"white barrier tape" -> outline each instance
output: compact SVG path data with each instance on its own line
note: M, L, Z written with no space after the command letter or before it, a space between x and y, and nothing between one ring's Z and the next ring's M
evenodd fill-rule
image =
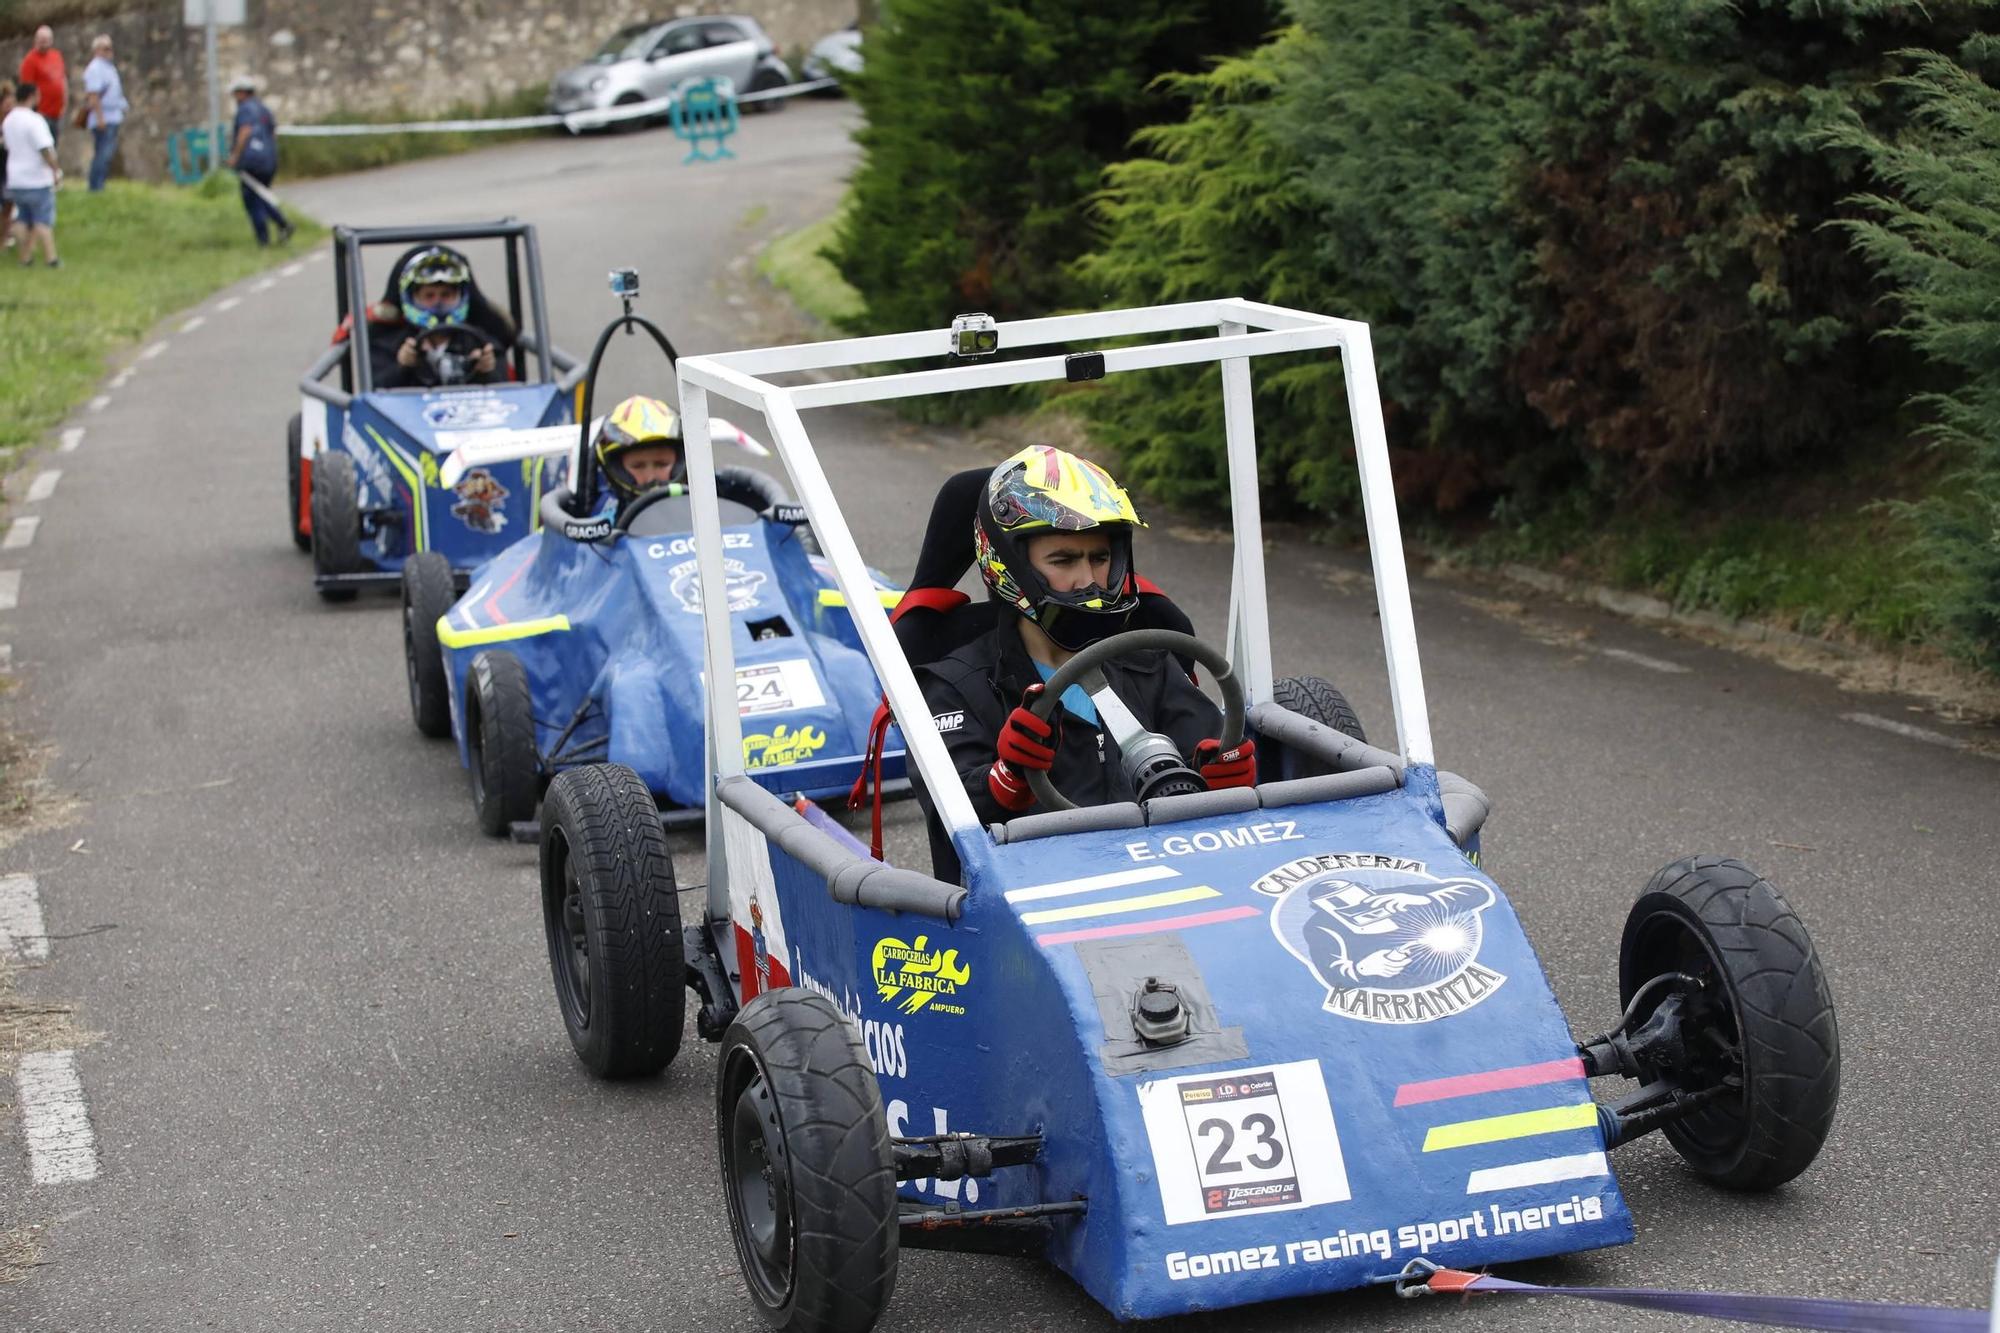
M560 126L572 133L633 119L654 117L668 113L677 98L670 96L614 107L568 113L478 120L454 120L415 122L306 125L279 125L278 135L297 138L342 137L389 133L455 132L499 132ZM827 78L736 96L735 101L742 105L797 96L837 85L837 79Z

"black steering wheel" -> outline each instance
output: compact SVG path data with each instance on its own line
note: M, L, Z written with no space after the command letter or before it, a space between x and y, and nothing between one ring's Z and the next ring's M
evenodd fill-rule
M1222 750L1234 749L1243 739L1245 723L1245 695L1225 653L1190 635L1162 629L1143 629L1111 635L1074 654L1055 673L1029 710L1038 718L1048 722L1060 706L1061 695L1078 683L1091 695L1108 688L1101 667L1109 661L1147 650L1162 650L1194 660L1209 670L1223 698ZM1116 725L1100 705L1100 719L1119 744L1126 769L1140 800L1208 790L1200 777L1189 769L1172 740L1153 732ZM1075 809L1075 804L1057 792L1045 771L1025 770L1028 786L1045 810Z
M482 346L495 345L496 357L499 349L491 334L461 322L446 322L431 327L415 335L420 358L426 355L425 342L442 333L447 338L441 351L448 355L456 355L469 372L469 362ZM466 383L470 380L444 380L441 375L441 385Z

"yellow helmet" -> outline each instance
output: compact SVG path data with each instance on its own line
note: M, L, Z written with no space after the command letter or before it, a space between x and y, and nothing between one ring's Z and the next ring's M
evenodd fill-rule
M1132 531L1144 525L1125 490L1101 466L1052 446L1029 446L996 466L981 494L974 533L976 562L992 596L1041 626L1054 642L1072 650L1120 629L1138 602L1132 562ZM1056 592L1033 567L1027 553L1027 538L1051 531L1076 532L1104 528L1112 546L1106 586L1091 585L1071 592Z
M605 477L622 498L633 498L646 488L640 487L621 461L622 456L632 449L645 446L670 445L677 455L672 479L681 481L685 476L685 459L681 427L677 414L660 399L635 395L620 402L604 420L598 431L594 446L595 455Z

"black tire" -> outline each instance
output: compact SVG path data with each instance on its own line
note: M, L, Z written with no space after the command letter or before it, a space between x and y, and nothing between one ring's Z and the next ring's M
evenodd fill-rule
M538 766L529 682L519 659L504 650L489 650L475 657L468 671L466 731L473 802L480 829L492 836L507 836L511 823L532 819L536 806Z
M1838 1100L1840 1062L1838 1032L1830 992L1806 928L1774 886L1741 861L1713 856L1678 860L1655 874L1630 911L1620 949L1620 1002L1628 1006L1641 986L1663 973L1684 972L1706 983L1689 1000L1684 1022L1685 1069L1658 1072L1692 1092L1735 1076L1741 1080L1740 1094L1718 1099L1662 1131L1699 1174L1728 1189L1768 1190L1795 1178L1812 1163L1827 1138ZM1651 1009L1642 1007L1631 1022L1643 1024Z
M660 122L654 117L633 117L629 119L609 122L602 127L606 131L616 134L636 133ZM627 108L649 100L635 93L627 93L617 98L613 104L614 108Z
M789 86L788 82L773 69L763 69L754 74L748 92L762 92ZM748 104L747 108L761 114L774 114L784 111L790 98L773 98Z
M731 1232L748 1292L767 1323L785 1333L866 1333L878 1320L893 1293L898 1263L897 1186L880 1090L857 1031L829 1001L803 989L785 988L759 994L737 1015L724 1036L718 1061L717 1132Z
M353 459L344 452L329 449L317 455L313 474L311 500L312 531L310 539L315 574L346 574L362 572L358 476ZM358 591L352 587L323 587L318 590L323 599L331 602L350 601Z
M304 530L301 520L300 495L302 483L301 449L302 433L302 415L295 412L288 420L286 445L288 510L287 527L294 545L301 551L310 551L312 546L311 536Z
M1367 738L1361 722L1341 691L1323 678L1306 676L1281 678L1273 683L1273 701L1282 707L1365 743ZM1260 772L1283 780L1320 775L1329 770L1323 762L1276 745L1266 755L1264 746L1260 744Z
M679 1051L685 1014L687 976L674 871L657 808L643 778L623 765L596 764L565 771L550 785L541 815L540 868L543 915L553 978L564 1024L579 1060L597 1077L615 1079L658 1074Z
M402 607L406 669L413 720L421 734L438 739L451 735L450 706L445 664L437 633L437 623L456 601L454 578L447 559L435 552L420 552L405 562L402 572Z

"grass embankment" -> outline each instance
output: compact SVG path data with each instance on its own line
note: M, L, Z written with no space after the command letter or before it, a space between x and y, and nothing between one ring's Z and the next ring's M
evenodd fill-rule
M758 273L791 298L801 309L828 327L837 327L840 320L861 310L861 297L841 276L836 268L821 252L832 243L841 216L838 209L832 215L774 239L760 255L757 264Z
M283 175L294 177L323 176L363 170L401 162L465 152L510 141L567 131L546 128L499 131L403 132L330 137L300 137L281 133L280 146ZM400 106L362 112L336 112L313 122L319 124L385 124L458 120L491 120L543 114L547 109L547 84L539 84L481 102L459 101L441 111L419 112Z
M224 286L311 246L324 231L294 213L289 214L298 231L288 247L257 248L233 176L218 176L196 188L157 186L114 180L96 196L68 184L58 193L56 238L63 268L19 268L11 249L0 255L0 311L6 333L0 339L0 455L36 440L91 393L104 373L107 354L145 335L161 319Z

